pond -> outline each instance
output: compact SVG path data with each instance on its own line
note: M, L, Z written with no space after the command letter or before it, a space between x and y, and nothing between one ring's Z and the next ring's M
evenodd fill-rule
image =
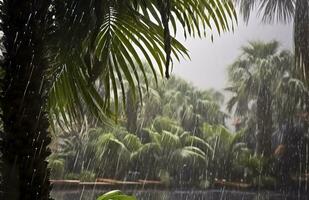
M136 196L138 200L308 200L308 195L301 194L287 195L271 192L263 191L265 192L245 192L237 191L215 190L199 191L195 190L181 191L155 190L129 190L124 193L131 194ZM106 191L90 190L82 190L80 191L52 191L52 197L56 200L95 200L97 196L105 192Z

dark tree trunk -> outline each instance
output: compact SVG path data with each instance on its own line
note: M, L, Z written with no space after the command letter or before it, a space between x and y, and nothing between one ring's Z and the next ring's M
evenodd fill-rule
M265 85L261 86L258 93L257 104L257 131L256 140L257 138L256 145L256 154L259 155L267 156L271 155L271 145L272 123L272 113L271 109L272 101L270 93L270 88L269 88L266 83Z
M307 0L297 0L296 3L295 9L294 26L294 30L295 54L297 65L302 69L300 69L296 71L300 71L300 75L302 79L306 84L308 87L309 85L309 1Z
M47 146L51 141L48 131L49 123L46 112L47 82L44 74L47 67L47 61L44 56L44 41L47 36L47 19L48 9L50 4L50 0L4 0L1 10L2 27L4 34L4 45L6 49L5 60L3 67L5 74L1 99L3 114L2 118L3 122L3 138L2 149L4 166L3 175L3 187L4 191L1 199L15 200L13 199L36 200L45 200L50 199L49 195L51 187L49 181L49 172L46 159L50 154L50 150Z
M132 133L136 133L137 131L137 126L138 104L137 100L134 100L134 97L130 88L127 93L126 110L127 122L126 127L128 132Z

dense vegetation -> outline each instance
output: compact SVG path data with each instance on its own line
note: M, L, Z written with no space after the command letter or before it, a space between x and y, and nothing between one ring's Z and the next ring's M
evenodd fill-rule
M216 138L220 136L224 137L228 140L233 140L231 134L223 126L226 116L220 109L220 105L223 101L223 95L218 92L198 90L182 79L173 77L168 81L159 85L150 85L149 90L145 92L143 101L135 101L137 111L128 108L120 111L118 124L113 127L101 127L89 122L86 117L83 126L69 127L56 131L56 141L54 148L58 150L50 159L50 164L56 177L71 176L70 172L85 174L91 174L97 177L124 178L133 172L139 172L138 178L158 179L162 178L169 182L169 179L175 179L177 184L190 184L200 181L202 174L205 181L209 175L206 168L215 152L214 147L217 143ZM179 174L179 170L183 171L183 174ZM208 129L212 133L208 135Z
M53 144L58 151L49 157L53 177L83 175L82 179L91 179L96 176L126 178L130 172L144 178L163 179L167 185L185 186L186 182L197 187L211 185L215 179L240 180L259 186L282 179L280 183L288 183L292 179L300 180L307 172L308 161L307 152L308 82L309 67L308 46L309 4L307 0L276 1L209 0L137 0L127 1L95 0L2 0L0 4L0 22L3 35L1 47L3 58L1 65L1 159L1 199L50 199L50 184L47 158L51 153L49 147L51 140L49 128L55 133ZM225 123L226 115L220 110L220 94L210 91L200 91L185 83L178 84L182 80L174 79L165 86L158 81L159 77L170 77L172 61L188 55L187 49L176 40L177 24L181 25L185 37L211 35L210 30L215 30L220 33L234 29L236 14L233 2L239 3L246 20L255 4L260 4L260 11L264 11L264 21L271 21L276 18L284 21L293 18L295 25L295 57L285 52L277 52L275 48L263 51L260 44L244 48L244 56L230 68L231 89L235 96L228 102L231 110L235 109L238 117L237 133L229 133ZM276 131L283 134L284 141L274 151L272 137ZM118 121L117 127L112 128L114 121ZM266 46L277 47L275 43ZM70 169L74 174L66 174ZM141 63L144 58L147 64Z
M180 22L185 36L206 36L206 32L210 34L209 30L215 29L220 33L231 29L236 17L233 4L230 0L224 1L193 0L189 2L181 0L153 0L145 1L141 0L123 1L99 0L90 1L86 0L2 0L0 4L0 22L3 35L4 59L1 68L4 74L1 81L1 104L3 128L1 135L1 193L1 198L13 200L22 198L31 200L38 199L50 200L50 191L49 172L46 160L51 152L48 146L51 140L48 130L51 122L55 119L70 117L69 124L72 118L80 118L86 110L103 123L108 122L108 117L112 117L110 110L110 103L111 95L117 101L117 85L124 86L126 80L134 95L136 87L140 88L140 79L145 79L147 84L147 77L138 52L146 59L152 71L151 76L157 77L159 75L169 77L172 60L188 55L186 48L173 37L177 32L176 24ZM102 81L104 87L98 89L95 84ZM142 76L137 76L137 71L142 72ZM158 74L155 69L160 69Z
M118 121L113 127L99 125L85 116L83 123L55 129L54 153L50 158L50 165L53 178L62 178L88 180L93 180L97 177L112 178L124 180L151 179L163 181L167 186L208 188L221 180L251 184L252 187L259 187L271 189L291 189L297 186L297 180L306 176L308 164L308 154L306 153L309 143L305 102L308 92L303 83L294 76L293 55L288 51L279 49L279 43L275 41L270 43L252 42L243 47L240 57L228 68L230 82L227 91L232 92L232 96L227 103L229 113L224 111L225 104L224 95L213 90L200 90L180 78L174 77L167 81L157 84L152 80L147 91L143 90L143 100L133 100L127 95L127 105L131 106L124 109L119 106ZM129 88L127 94L131 93Z
M229 68L230 85L227 89L233 93L233 97L228 102L228 107L231 112L233 110L236 116L236 129L244 131L246 144L253 149L255 149L255 153L259 158L266 159L269 165L263 173L277 178L277 186L287 188L293 187L292 180L305 180L308 172L308 153L306 153L308 148L308 89L305 83L300 80L297 71L294 66L294 58L292 53L288 51L280 49L277 41L267 43L257 42L250 42L247 46L243 47L241 55Z

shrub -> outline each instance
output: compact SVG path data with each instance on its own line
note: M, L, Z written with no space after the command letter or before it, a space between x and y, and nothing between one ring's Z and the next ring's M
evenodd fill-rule
M80 175L79 176L79 180L82 182L91 182L95 181L96 177L95 173L94 173L90 171L82 171Z

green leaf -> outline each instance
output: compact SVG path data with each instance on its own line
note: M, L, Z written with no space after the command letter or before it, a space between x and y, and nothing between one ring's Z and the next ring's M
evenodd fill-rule
M122 193L122 192L118 190L116 190L108 192L101 196L96 199L99 200L135 200L137 199L133 196L126 195Z

